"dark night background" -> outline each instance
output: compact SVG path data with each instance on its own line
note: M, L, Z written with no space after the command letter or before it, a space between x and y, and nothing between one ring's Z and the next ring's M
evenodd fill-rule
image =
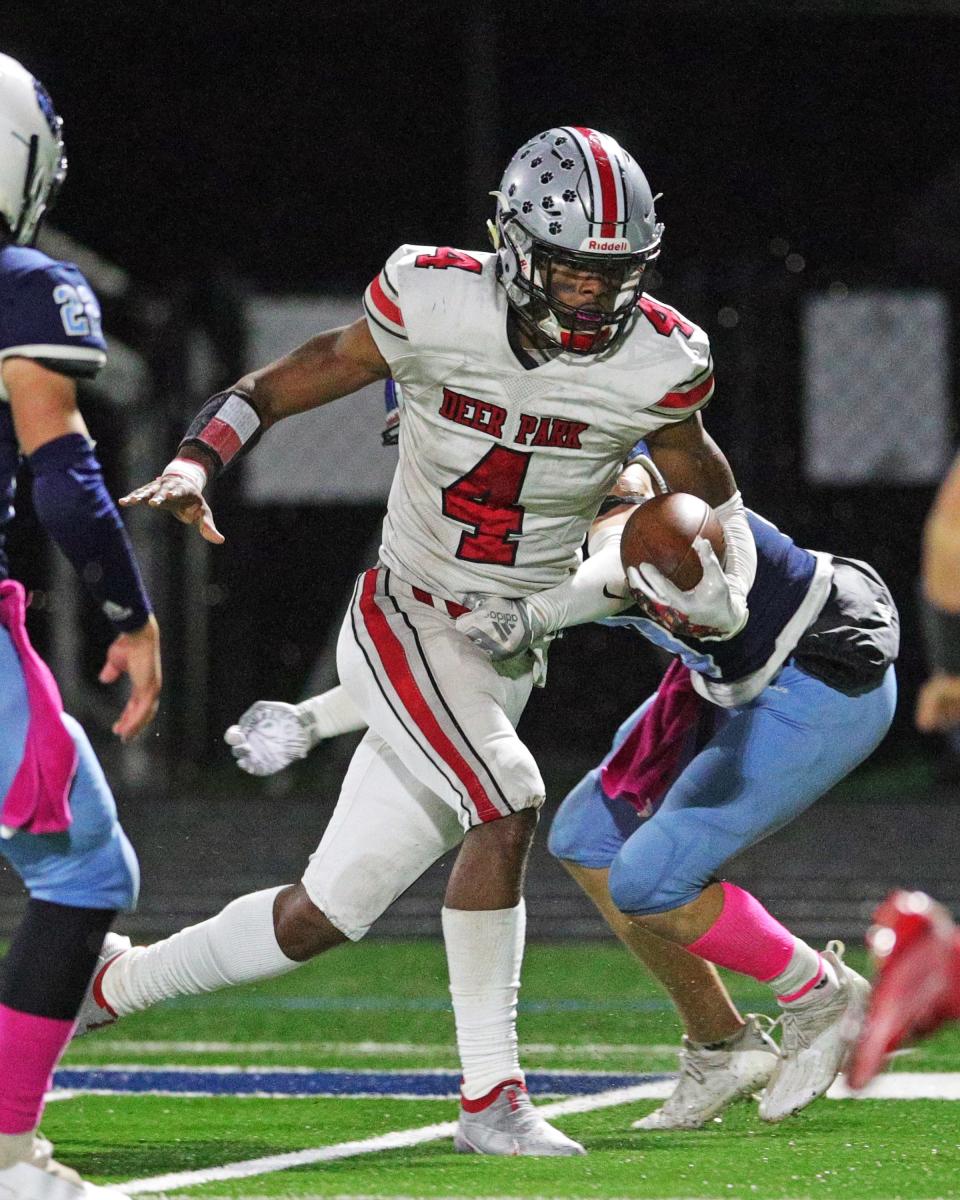
M870 559L891 582L904 615L901 713L880 760L940 751L911 732L910 708L923 667L912 600L921 526L931 487L813 488L802 477L797 311L805 293L835 284L960 288L960 72L960 7L888 2L769 3L492 3L136 4L59 5L9 0L0 9L0 45L45 80L64 119L70 172L54 224L130 273L137 286L106 313L111 329L145 349L155 372L159 441L145 456L159 468L200 398L185 384L180 336L193 319L223 336L222 386L243 336L230 329L216 293L323 292L356 296L400 241L482 247L490 190L514 148L539 128L575 121L611 132L631 150L662 197L657 208L667 227L658 293L704 326L713 340L719 391L704 420L731 460L748 501L806 545ZM228 477L214 501L229 546L204 564L208 625L202 669L192 660L190 570L180 529L164 528L161 596L171 688L153 750L174 760L228 764L218 740L224 725L259 695L298 699L311 661L341 615L345 588L380 517L375 509L248 508ZM554 655L552 685L525 717L525 733L541 754L572 754L582 766L597 758L611 730L656 678L656 663L603 630L589 628L567 638ZM94 403L90 416L107 458L128 434ZM150 298L162 298L178 316L159 331L149 320ZM27 571L43 574L21 533L19 545ZM585 701L584 671L604 683ZM91 634L91 669L106 634ZM717 318L724 308L737 313L734 326ZM325 469L363 470L361 460Z

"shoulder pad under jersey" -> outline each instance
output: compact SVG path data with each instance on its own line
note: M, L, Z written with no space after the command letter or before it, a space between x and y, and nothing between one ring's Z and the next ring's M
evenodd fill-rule
M83 275L74 264L54 260L33 248L9 246L0 251L0 359L15 356L33 358L49 368L71 376L89 377L95 375L106 361L106 345L102 333L99 303Z

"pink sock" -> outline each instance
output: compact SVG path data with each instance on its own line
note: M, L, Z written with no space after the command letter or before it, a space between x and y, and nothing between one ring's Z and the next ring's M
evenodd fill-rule
M795 939L752 895L735 885L723 881L724 902L723 909L713 926L686 948L691 952L713 963L766 982L784 972L794 953Z
M44 1096L49 1087L52 1073L73 1032L74 1022L25 1014L0 1004L0 1134L15 1135L30 1132L38 1126L43 1107Z

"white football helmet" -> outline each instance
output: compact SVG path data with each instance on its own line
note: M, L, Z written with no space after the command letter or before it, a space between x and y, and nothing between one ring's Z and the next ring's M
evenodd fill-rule
M43 215L52 205L66 176L67 164L61 132L62 122L56 113L51 98L41 83L16 60L0 53L0 216L7 226L10 238L15 244L28 245L32 243Z
M499 260L498 277L516 314L531 328L563 349L582 354L598 353L611 348L633 317L645 266L659 255L663 225L657 221L652 192L641 169L614 138L587 127L554 127L534 137L516 153L506 169L499 188L494 238ZM599 274L604 279L606 299L602 304L577 308L562 302L553 294L551 276L556 266Z

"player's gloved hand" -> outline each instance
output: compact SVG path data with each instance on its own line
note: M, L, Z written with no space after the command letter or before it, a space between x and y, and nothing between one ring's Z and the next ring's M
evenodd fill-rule
M317 741L310 719L302 715L298 706L278 701L257 701L244 712L237 723L226 730L224 737L240 768L251 775L262 776L271 775L283 769L295 760L305 758Z
M528 649L537 636L528 606L521 600L472 593L464 596L464 603L470 607L471 611L458 617L455 622L456 628L495 660L506 659Z
M627 569L627 581L635 597L656 621L672 632L705 640L728 640L741 631L748 619L746 598L741 589L724 571L709 541L699 537L694 544L703 569L702 579L689 591L681 591L655 567L646 563Z

